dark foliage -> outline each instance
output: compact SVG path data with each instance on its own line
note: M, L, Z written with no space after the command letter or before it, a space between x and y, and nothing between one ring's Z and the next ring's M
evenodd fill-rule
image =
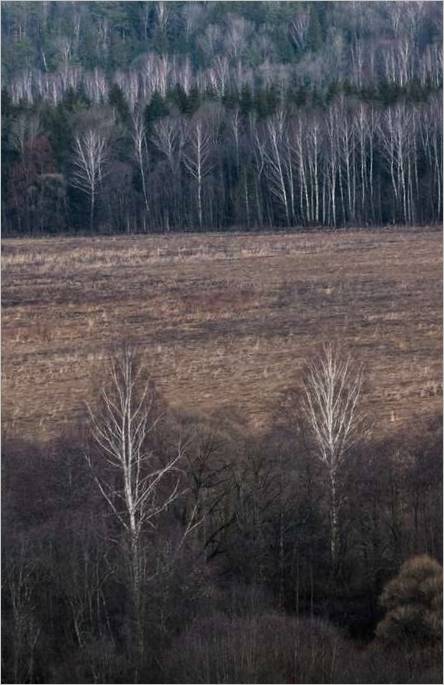
M189 417L170 418L152 443L160 456L174 442L177 431L188 441L183 466L184 495L161 518L156 530L146 537L148 567L153 570L146 582L145 653L140 682L438 682L437 645L424 634L419 642L372 641L377 623L388 613L377 634L392 625L393 603L389 598L405 589L396 578L386 588L381 606L377 600L387 582L397 574L403 562L418 553L441 559L441 447L439 431L430 425L422 436L363 444L350 459L342 477L345 495L341 500L340 563L334 574L330 565L324 475L299 429L281 419L272 433L259 440L243 436L227 424L196 421ZM38 447L8 440L3 445L3 682L134 682L125 548L119 544L120 531L93 482L76 437L50 446ZM182 547L180 542L186 514L197 504L204 521ZM427 465L418 479L418 464Z

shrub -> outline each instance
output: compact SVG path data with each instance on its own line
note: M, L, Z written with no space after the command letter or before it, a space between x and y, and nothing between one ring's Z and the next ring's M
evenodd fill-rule
M398 575L388 583L383 592L380 601L387 613L377 627L376 637L390 645L422 646L427 647L439 646L442 638L442 568L438 562L426 555L412 558L404 563Z
M271 613L247 618L231 618L221 615L195 622L190 629L176 640L167 658L168 669L166 682L189 683L279 683L285 682L334 683L341 654L346 654L345 643L333 627L320 621L307 619L297 619Z

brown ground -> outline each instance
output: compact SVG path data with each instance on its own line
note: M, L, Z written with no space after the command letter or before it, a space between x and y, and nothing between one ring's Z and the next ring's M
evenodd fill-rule
M380 430L410 427L421 417L433 416L441 407L441 236L439 232L386 230L282 235L183 235L171 237L110 237L3 241L3 429L9 434L38 440L61 433L83 413L83 401L91 395L91 380L100 358L111 345L127 337L141 345L170 404L194 412L224 409L255 427L265 423L276 398L297 379L304 361L322 341L341 340L366 367L368 408Z

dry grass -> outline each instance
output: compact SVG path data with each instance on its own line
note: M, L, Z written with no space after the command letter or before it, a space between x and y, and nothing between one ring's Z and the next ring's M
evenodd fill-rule
M367 404L381 430L400 427L437 412L441 406L441 239L439 232L392 230L282 235L204 235L24 240L3 240L3 426L7 432L37 440L60 433L83 414L83 400L89 396L97 363L107 349L127 337L142 347L164 394L173 406L193 411L218 411L226 409L253 428L266 424L273 401L297 379L304 360L319 342L333 339L344 341L366 365L368 384Z

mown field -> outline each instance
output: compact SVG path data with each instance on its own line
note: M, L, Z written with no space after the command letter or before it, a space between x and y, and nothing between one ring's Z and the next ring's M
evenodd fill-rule
M318 232L300 234L234 235L196 235L4 240L2 254L3 430L10 436L41 440L57 436L83 419L84 401L90 398L105 353L125 338L141 346L162 392L173 407L192 412L224 413L254 430L267 425L278 397L299 381L304 362L322 342L334 340L346 346L366 368L365 402L378 431L416 427L421 419L434 416L441 409L441 341L442 298L441 234L435 230Z

